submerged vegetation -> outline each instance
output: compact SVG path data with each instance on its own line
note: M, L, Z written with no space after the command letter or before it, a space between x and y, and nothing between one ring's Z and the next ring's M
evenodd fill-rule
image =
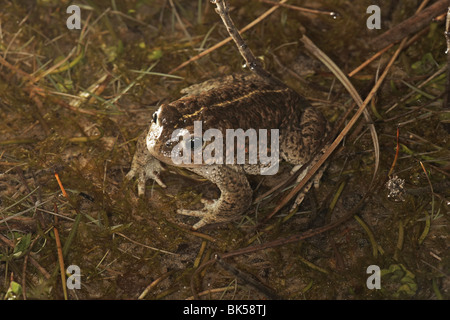
M187 1L178 0L80 1L81 29L67 29L69 1L33 0L5 0L0 13L0 276L0 297L14 299L93 299L97 298L184 299L195 296L212 299L247 299L280 297L287 299L446 299L450 298L448 223L450 151L449 109L445 107L447 65L444 19L436 19L407 39L368 108L379 142L379 167L374 178L376 149L365 119L361 118L333 154L319 188L309 193L299 212L289 213L289 204L270 219L264 220L293 188L292 184L281 193L267 194L269 189L290 175L281 174L272 181L251 180L256 202L239 222L192 232L188 227L194 220L175 215L176 208L199 206L201 197L214 198L219 194L212 184L173 167L163 173L168 189L147 183L147 197L139 200L135 183L123 180L134 154L136 138L146 128L159 104L179 98L181 89L193 83L243 70L242 59L232 42L220 44L228 35L209 0ZM395 43L363 68L353 71L376 53L369 41L413 15L421 3L382 1L382 30L368 30L366 26L368 1L302 1L303 6L340 13L335 17L321 13L302 12L288 6L279 8L266 1L231 0L232 16L239 29L256 22L242 34L255 55L263 61L265 68L297 90L325 114L334 129L341 130L356 109L353 99L329 69L308 54L299 38L305 33L348 77L364 100L399 46ZM353 211L355 217L325 232L284 244L282 240L326 225ZM81 268L81 290L65 290L65 274L58 271L73 264ZM381 268L381 290L369 290L366 285L370 264ZM231 256L234 251L273 243L265 248ZM218 253L223 259L203 266ZM290 5L299 6L301 1L288 1Z

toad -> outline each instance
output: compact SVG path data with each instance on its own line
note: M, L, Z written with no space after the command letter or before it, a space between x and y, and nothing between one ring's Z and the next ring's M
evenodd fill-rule
M262 168L269 166L267 161L263 162L261 154L256 157L256 161L248 155L252 145L232 144L226 141L205 138L203 134L212 129L226 137L226 132L231 129L244 131L265 129L270 131L276 129L278 134L276 144L268 146L266 151L278 155L276 162L283 160L298 167L306 163L320 149L327 134L327 122L320 112L314 108L302 97L289 87L268 82L256 74L245 75L231 75L192 86L184 90L185 96L171 103L161 105L151 118L150 128L139 137L137 147L127 179L138 178L138 195L144 195L146 180L153 179L162 187L166 187L160 176L163 167L161 163L173 166L183 167L207 179L216 185L221 193L219 198L211 202L202 199L203 209L197 210L178 209L177 213L197 217L201 220L194 224L193 229L198 229L208 224L229 222L243 214L251 206L253 193L245 174L262 174ZM219 141L224 144L225 155L232 154L237 161L238 150L244 150L246 156L243 161L230 162L219 156L220 150L216 149L211 153L211 144ZM214 162L209 157L194 158L196 153L202 155L213 155ZM201 123L201 135L193 126ZM174 152L174 148L181 146L180 150ZM185 158L187 151L194 151ZM184 161L179 161L182 153Z

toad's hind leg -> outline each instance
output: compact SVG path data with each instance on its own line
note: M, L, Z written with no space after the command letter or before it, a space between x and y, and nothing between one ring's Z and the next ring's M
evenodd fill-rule
M314 188L317 189L319 188L320 181L326 168L327 168L328 164L324 164L317 172L305 185L300 191L297 196L291 208L291 211L296 209L296 208L300 206L309 190L314 184ZM309 171L311 166L308 166L299 176L297 180L297 182L299 182L305 177L307 172Z
M304 164L311 160L311 162L298 177L297 182L300 182L317 162L327 146L323 147L324 142L327 138L330 129L326 120L321 113L312 107L308 107L303 112L298 130L287 132L283 140L281 148L283 149L282 156L285 160L295 166L293 170L295 172ZM302 202L306 194L313 184L317 189L324 171L326 170L327 165L324 163L311 180L308 181L297 196L292 207L292 210L297 208Z
M202 168L190 168L188 169L208 179L217 185L221 192L219 199L211 201L212 203L202 200L205 208L198 210L194 210L178 209L177 213L201 218L201 220L194 225L192 229L197 229L211 223L228 222L238 217L250 206L252 199L252 190L241 166L210 165Z

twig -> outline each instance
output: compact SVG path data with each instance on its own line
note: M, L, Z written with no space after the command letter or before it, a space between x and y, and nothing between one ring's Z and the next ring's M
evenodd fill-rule
M192 38L191 36L187 30L180 17L173 2L173 0L169 0L170 5L172 9L172 11L176 18L179 24L186 36L189 40L190 42Z
M48 280L51 278L51 275L41 266L40 265L32 256L36 255L35 254L34 252L30 252L30 256L31 255L29 258L31 263L41 272L44 277ZM0 240L12 248L16 247L15 246L15 243L7 238L0 234Z
M374 55L352 71L347 75L350 77L352 77L357 73L364 68L381 55L392 47L393 47L393 44L390 44L390 45L379 51Z
M310 170L298 185L294 188L291 191L276 207L271 214L272 216L281 209L287 202L290 199L302 189L337 147L348 133L364 111L366 107L373 97L384 80L390 68L398 56L400 51L397 51L394 55L381 76L367 97L365 101L361 103L359 108L355 114L341 132L338 137L315 157L314 161L316 161L312 166ZM316 55L326 55L315 46L310 39L303 35L302 41L306 47L314 48ZM377 169L377 165L373 176L375 177ZM355 98L360 96L356 93ZM329 66L335 66L334 63Z
M54 232L55 240L57 247L58 258L61 278L64 297L65 300L68 300L66 284L66 277L65 272L64 261L61 243L58 230L56 227L57 223L57 216L54 217L55 221L55 226L53 230ZM54 207L55 213L58 213L58 211L56 203L55 202Z
M450 109L450 5L448 8L446 20L446 26L445 35L447 44L447 48L446 52L447 56L447 78L446 89L447 93L444 100L444 108L449 109Z
M401 219L398 224L399 229L397 243L394 255L394 259L398 261L399 259L399 257L398 256L403 247L404 241L404 229L403 222Z
M215 255L215 259L221 267L233 275L237 278L241 280L246 284L252 287L270 299L275 300L279 300L282 298L277 295L275 291L257 280L253 278L253 276L242 271L228 263L224 262L219 255Z
M434 206L435 202L433 186L429 177L426 169L421 160L419 162L424 172L430 187L431 193L431 208L431 217L429 216L426 210L425 209L426 220L426 224L424 230L418 240L419 246L424 241L430 229L431 222L431 218L434 215Z
M253 72L270 82L272 82L286 86L282 82L274 77L268 72L264 69L258 59L254 55L250 49L242 38L239 32L235 26L229 14L229 7L228 0L211 0L212 4L213 3L217 5L216 12L218 13L227 29L227 30L231 37L234 41L242 57L245 59L247 67Z
M146 287L143 292L139 295L138 300L140 300L144 299L147 294L159 283L163 280L170 276L174 271L172 270L162 275L162 276L155 280Z
M201 246L197 255L196 259L194 260L193 267L196 268L200 265L200 262L203 255L205 251L207 243L207 241L202 241Z
M295 234L289 237L280 239L257 245L250 246L222 254L220 258L224 259L245 254L251 253L262 250L292 243L307 239L330 230L343 223L356 214L364 204L368 196L367 192L356 206L349 213L334 221L322 227L311 229L305 232L299 234ZM199 266L191 277L190 285L195 299L199 298L194 285L195 278L204 268L217 262L215 258L212 258Z
M377 258L378 252L378 245L375 239L375 237L373 233L370 229L370 228L358 215L354 215L355 220L360 224L360 226L364 229L368 236L371 244L372 246L372 254L375 259Z
M138 242L128 237L121 233L117 232L114 233L120 236L133 243L141 246L158 252L174 255L179 255L175 253L174 253L164 250L152 247Z
M318 14L328 15L334 18L338 16L339 14L335 12L331 11L314 9L307 8L286 4L280 3L272 1L266 0L259 0L262 2L274 5L275 6L280 6L294 10L305 12L307 13Z
M371 41L370 45L374 50L378 50L398 41L413 33L415 33L424 27L429 24L431 19L441 14L450 4L450 0L440 0L433 4L428 7L419 13L417 13L413 16L397 25Z
M19 75L27 80L31 81L29 82L34 82L35 78L30 75L19 68L11 64L2 57L0 55L0 64L4 65L6 67Z
M69 200L69 198L67 192L65 190L59 177L59 174L55 172L54 174L60 188L62 192L64 197L68 200Z
M306 49L310 52L330 69L333 73L340 81L350 94L358 106L361 108L363 104L363 102L359 94L355 88L352 84L336 64L323 52L318 48L315 45L311 40L304 35L301 40L305 46ZM364 116L366 121L369 125L374 146L375 158L375 165L373 177L373 180L378 170L379 164L379 154L380 154L378 137L376 131L369 113L364 107L361 111ZM366 100L367 104L372 100ZM372 93L374 95L376 91ZM340 135L343 133L341 131Z
M228 37L207 50L206 50L195 56L186 61L170 71L169 74L171 74L185 67L191 63L198 60L204 56L208 55L208 54L224 45L233 39L230 37ZM263 20L279 8L279 6L274 6L265 12L260 16L252 22L243 28L239 31L241 34L250 29L257 24ZM279 4L284 3L288 0L281 0Z
M373 98L386 77L390 69L404 47L408 40L408 38L404 38L376 83L362 104L357 93L353 92L354 88L345 86L349 91L359 106L359 108L356 113L351 119L339 135L329 146L325 152L321 155L317 155L316 157L320 157L303 179L284 199L290 199L300 190L304 187L309 180L337 147L365 110L366 107ZM304 35L302 41L309 50L315 52L315 57L321 57L324 59L329 60L329 58L319 49ZM272 215L277 212L285 205L286 201L282 201L274 210L271 214ZM329 64L329 68L332 67L331 71L333 72L340 71L330 59ZM416 12L420 11L428 0L424 0ZM377 162L371 185L373 183L378 166ZM377 138L376 135L372 137ZM374 145L377 147L378 143Z
M398 158L400 146L399 143L399 133L400 129L401 128L397 127L397 137L396 135L397 142L396 153L392 164L390 170L388 174L388 176L391 176L392 173L396 164Z
M22 295L24 300L27 300L26 291L26 273L28 262L29 254L26 254L24 258L24 260L22 270Z
M197 299L201 296L207 295L211 295L213 293L222 293L226 292L230 289L230 285L228 285L228 286L220 288L208 289L204 291L197 293ZM194 300L194 296L191 296L185 299L186 300ZM237 284L236 287L239 287Z
M420 89L423 87L433 80L441 74L448 70L448 65L450 64L448 64L442 67L431 76L423 82L416 87ZM398 102L394 103L391 107L389 107L385 113L386 114L390 113L393 109L394 109L401 103L402 103L411 97L415 92L411 91ZM391 121L392 119L393 118L385 120L386 121Z

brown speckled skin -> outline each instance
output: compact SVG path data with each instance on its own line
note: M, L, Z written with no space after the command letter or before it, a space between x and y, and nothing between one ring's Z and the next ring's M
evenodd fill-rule
M219 129L225 138L225 129L234 129L280 129L280 157L290 163L297 165L301 165L308 161L321 145L327 133L326 121L320 112L311 107L306 100L288 87L272 85L255 75L233 75L192 86L184 90L187 95L169 104L162 105L153 117L152 123L146 137L142 136L139 141L137 151L127 178L139 177L139 193L142 195L146 180L155 179L159 184L163 185L159 179L160 165L157 160L173 166L170 155L175 143L169 141L174 130L183 127L193 134L193 121L202 121L203 132L210 128ZM231 165L179 164L208 179L219 187L222 196L212 204L205 204L204 210L178 210L179 213L201 217L200 221L193 226L195 230L209 223L229 221L239 216L251 205L252 191L244 173L254 174L258 172L260 165ZM142 151L146 140L148 149Z

